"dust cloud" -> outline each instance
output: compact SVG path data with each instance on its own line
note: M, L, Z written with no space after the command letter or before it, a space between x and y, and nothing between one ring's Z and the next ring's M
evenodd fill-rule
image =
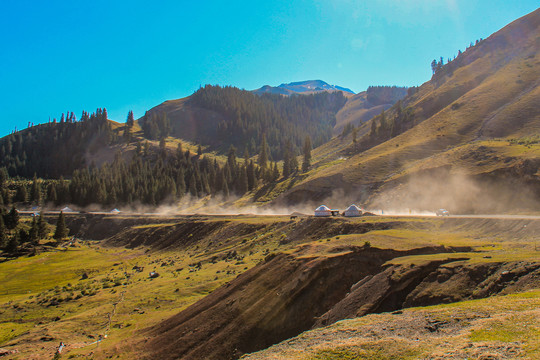
M437 209L444 208L452 214L523 214L540 211L540 184L537 179L530 179L514 176L472 176L447 168L422 171L399 181L386 183L377 190L365 187L342 189L335 189L327 196L317 196L318 200L311 200L305 196L299 197L295 202L283 203L277 201L263 204L253 203L249 198L210 196L197 198L186 195L179 201L174 202L170 201L157 206L137 204L117 206L122 213L153 215L191 215L195 214L206 215L289 215L293 213L312 215L317 207L322 204L334 209L345 210L349 205L354 204L373 214L382 215L403 215L434 216ZM110 213L115 206L106 207L94 205L83 208L69 205L73 210L100 213ZM60 211L49 206L49 210Z
M465 173L446 170L426 171L412 176L405 182L398 184L387 184L371 197L370 207L376 209L384 209L385 214L404 214L433 215L434 211L440 208L444 208L455 214L506 214L540 210L539 189L538 185L516 177L510 177L470 176Z

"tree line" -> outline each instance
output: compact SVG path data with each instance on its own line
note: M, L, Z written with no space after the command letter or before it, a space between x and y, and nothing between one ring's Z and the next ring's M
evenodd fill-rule
M440 60L434 59L431 63L431 67L432 73L433 75L437 74L442 70L445 65L443 57L442 56L438 59ZM458 50L457 57L455 54L452 60L452 58L448 58L446 64L447 65L452 63L456 58L460 58L460 56L464 53L460 50ZM483 40L482 38L475 40L475 43L471 42L469 46L467 47L465 51L466 51L475 46L480 44Z
M62 176L70 176L74 170L85 166L85 155L86 151L94 152L101 147L109 145L116 140L116 135L108 123L106 109L97 109L92 115L84 111L78 122L72 111L66 116L62 114L60 121L54 120L44 124L33 126L0 139L0 167L5 167L10 177L20 176L30 179L36 173L38 177L47 178L58 178Z
M33 216L30 225L22 223L17 209L13 206L9 212L0 207L0 250L4 251L4 256L16 256L22 253L28 253L35 252L41 241L50 239L50 226L44 218L43 213L37 216ZM58 242L67 237L69 232L65 222L64 214L60 211L52 238Z
M162 140L160 148L148 148L145 153L140 148L129 161L118 152L112 163L105 163L100 167L90 166L74 171L70 181L61 176L58 180L40 180L34 175L32 181L10 181L8 186L8 175L5 168L0 168L0 205L19 203L36 205L50 203L55 205L74 204L83 207L92 204L113 206L136 203L155 205L166 203L173 203L188 194L196 198L208 196L222 196L226 198L232 195L240 196L260 186L274 182L282 177L287 178L299 172L298 160L292 149L292 145L288 141L284 157L283 171L279 169L277 162L270 160L268 146L264 137L256 162L245 151L243 158L239 157L234 146L230 147L226 161L223 165L205 156L192 154L189 150L184 151L180 142L175 151L170 151ZM308 171L311 164L311 139L307 136L304 143L302 171Z

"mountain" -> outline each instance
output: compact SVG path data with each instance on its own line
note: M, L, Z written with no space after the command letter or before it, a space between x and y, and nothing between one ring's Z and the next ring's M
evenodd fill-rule
M321 145L330 139L336 122L336 114L348 100L341 91L328 92L324 91L311 93L304 96L286 97L269 93L261 95L229 86L224 87L207 85L201 88L189 97L165 102L149 110L145 116L138 121L144 129L145 124L166 117L170 123L170 135L200 144L213 151L226 154L232 144L236 149L241 157L247 149L250 155L258 154L260 145L265 135L272 160L281 160L287 140L291 142L293 152L299 153L306 136L310 136L315 147ZM157 124L154 133L159 133ZM153 138L152 134L148 132L147 136Z
M444 207L453 212L497 212L538 211L540 207L540 61L537 56L540 45L540 10L536 10L469 48L447 64L432 62L433 77L419 87L409 88L374 86L359 94L349 94L320 81L310 81L279 85L279 89L305 94L301 96L285 96L269 93L258 94L232 87L205 86L189 97L165 102L149 110L143 118L133 122L132 128L109 121L104 108L91 115L84 113L79 122L72 115L58 123L41 124L0 139L0 176L57 179L61 176L79 181L68 190L68 183L46 184L47 197L62 203L60 191L85 203L94 201L129 202L133 179L137 179L138 199L153 204L167 198L167 190L176 187L178 198L189 191L196 196L234 192L242 197L242 203L315 204L324 201L335 207L344 207L356 202L375 209L430 210ZM4 204L27 201L28 184L13 179L1 193ZM313 147L310 162L301 172L298 165L308 135ZM144 174L164 174L154 185ZM121 168L123 172L111 171L112 160ZM267 161L256 161L259 153L266 153ZM257 168L257 162L271 165ZM247 187L245 179L248 172L250 180Z
M259 95L267 93L284 95L288 96L294 94L307 94L325 91L341 91L348 95L354 94L353 90L335 85L331 85L321 80L309 80L307 81L293 82L286 84L284 83L276 87L274 87L267 85L252 91Z
M354 145L350 136L344 139L336 138L313 152L313 169L275 201L288 203L334 201L334 206L345 206L353 202L359 202L375 208L414 209L435 209L446 206L450 211L483 212L505 212L521 209L538 210L540 202L540 137L540 60L537 55L540 48L540 9L517 20L458 55L456 59L438 68L431 80L408 92L408 96L380 115L367 122L358 129L358 142ZM338 192L349 196L335 196Z

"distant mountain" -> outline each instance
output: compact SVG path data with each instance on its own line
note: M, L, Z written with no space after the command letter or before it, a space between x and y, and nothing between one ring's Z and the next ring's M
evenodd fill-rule
M347 99L347 102L336 115L336 123L333 130L334 135L340 134L345 126L349 124L358 126L369 120L373 117L380 114L383 110L387 110L399 100L405 97L407 91L407 87L385 86L371 86L365 91L356 94L350 89L336 85L331 85L321 80L309 80L307 81L295 82L284 84L274 87L267 85L252 91L258 95L267 94L277 94L287 96L294 94L310 94L324 92L334 92L341 91Z
M350 89L335 85L331 85L321 80L306 80L308 81L294 82L286 84L284 83L276 87L274 87L267 85L252 91L258 95L266 93L285 95L288 96L292 94L307 94L325 91L342 91L342 92L354 95L355 93Z

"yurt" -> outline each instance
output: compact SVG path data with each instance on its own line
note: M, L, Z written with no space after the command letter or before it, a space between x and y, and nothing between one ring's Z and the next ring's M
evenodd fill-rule
M344 211L343 215L346 217L355 217L360 216L362 215L362 211L357 205L353 204L352 204Z
M315 211L315 216L320 217L328 216L332 216L332 213L330 209L326 206L324 205L320 205Z

